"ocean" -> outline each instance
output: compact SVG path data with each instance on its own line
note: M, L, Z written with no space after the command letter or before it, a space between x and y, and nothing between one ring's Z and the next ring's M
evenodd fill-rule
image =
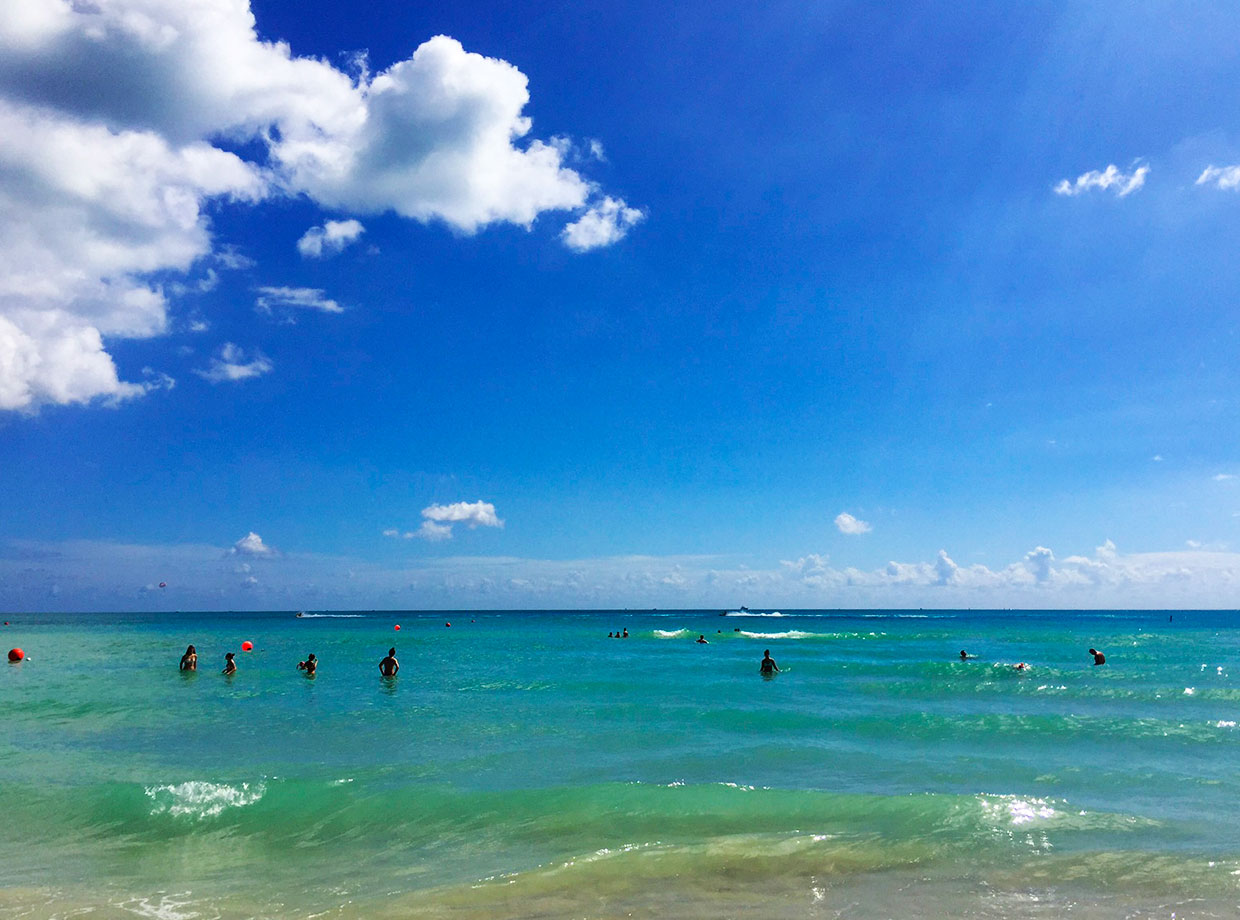
M623 918L1214 918L1240 914L1240 620L1234 612L788 611L722 616L716 611L471 612L7 614L0 641L25 649L29 660L0 667L0 918ZM394 644L402 669L394 681L381 680L377 663ZM187 644L198 647L199 671L177 671ZM757 666L768 648L782 672L764 679ZM312 651L321 663L313 680L295 668ZM221 676L225 651L237 652L238 673ZM1088 648L1103 650L1108 663L1096 668Z

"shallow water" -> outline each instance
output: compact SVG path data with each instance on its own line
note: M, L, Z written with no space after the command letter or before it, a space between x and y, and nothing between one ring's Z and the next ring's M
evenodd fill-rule
M631 613L391 613L301 617L282 614L12 615L3 636L31 657L0 670L0 917L426 916L495 917L743 916L759 909L775 917L1232 917L1240 907L1240 836L1233 816L1240 784L1240 632L1231 613L1026 614L1009 612L814 614L738 618L688 611ZM403 667L396 681L381 681L376 664L394 642ZM182 676L176 662L190 641L198 647L201 671ZM765 647L785 671L769 681L756 672ZM313 650L322 664L312 681L294 667ZM231 679L217 673L231 649L240 669ZM1089 646L1106 651L1108 665L1092 667Z

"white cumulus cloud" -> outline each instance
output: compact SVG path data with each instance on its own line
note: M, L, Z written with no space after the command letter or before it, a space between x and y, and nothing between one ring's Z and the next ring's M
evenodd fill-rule
M1209 165L1196 180L1196 185L1214 185L1217 189L1228 190L1240 189L1240 165L1221 167Z
M238 346L230 342L223 345L215 357L211 359L207 369L194 371L200 376L212 383L236 382L260 376L271 371L274 365L258 350L247 361L247 354Z
M218 200L252 204L276 195L304 195L322 206L363 215L390 211L423 222L438 221L463 234L499 222L529 227L544 212L586 213L571 235L576 240L596 221L593 240L616 239L635 221L621 203L608 219L608 197L565 162L565 144L532 138L527 76L510 63L466 51L457 40L440 34L418 46L410 57L373 76L364 67L353 76L318 58L297 57L286 43L260 40L248 0L5 0L0 5L0 372L0 410L129 398L147 392L143 384L122 380L106 342L163 335L168 325L168 295L192 286L160 281L214 257L220 268L245 264L213 241L206 205ZM356 220L323 223L318 256L345 242ZM254 162L233 152L249 142ZM303 246L314 255L314 234Z
M834 523L840 533L851 535L858 535L870 532L872 528L870 524L857 518L846 512L842 512L834 518Z
M628 206L620 199L605 197L602 201L592 206L577 220L566 225L562 233L562 239L567 247L577 252L583 252L611 245L625 237L630 229L644 218L643 211Z
M1122 172L1112 163L1103 170L1092 170L1077 177L1074 182L1064 178L1054 188L1055 193L1062 196L1075 197L1094 189L1111 190L1118 197L1125 197L1143 186L1150 167L1146 165L1138 165L1134 163L1134 167L1129 173Z
M358 220L351 219L342 221L327 220L323 226L312 226L297 242L297 249L304 258L321 258L337 254L359 239L365 228Z
M228 553L235 555L258 556L270 556L275 554L275 550L263 542L262 538L255 532L251 531L235 543Z
M421 513L423 520L417 531L404 531L394 528L383 530L383 536L406 540L418 538L434 542L452 539L454 525L462 524L471 528L482 527L503 528L504 522L498 516L492 503L479 500L474 502L458 502L447 504L432 504L423 509Z
M446 505L433 504L422 510L422 516L429 520L444 523L466 523L471 526L503 527L503 521L498 518L494 505L488 502L478 501L472 503L462 501Z

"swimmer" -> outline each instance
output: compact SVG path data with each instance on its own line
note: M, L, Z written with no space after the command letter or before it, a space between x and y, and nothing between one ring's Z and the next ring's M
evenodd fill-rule
M226 654L225 668L220 672L226 675L231 675L235 673L237 669L234 659L236 653L230 652Z
M307 676L311 677L315 675L317 666L317 660L314 654L310 653L305 661L299 662L297 668L305 671Z
M1093 648L1090 648L1088 653L1094 657L1094 665L1096 666L1105 664L1106 660L1105 655Z
M698 639L696 641L697 644L709 644L707 639L705 639L704 634L700 634Z
M1024 662L1020 662L1014 665L1013 664L1013 669L1019 671L1023 671L1028 669L1029 665Z
M629 634L627 628L624 628L622 634L622 638L628 638Z
M970 656L967 651L962 649L959 654L962 661L976 656Z
M615 637L613 632L609 632L608 634L608 638L613 638Z
M383 658L379 664L379 669L382 676L388 678L395 677L399 669L399 664L395 656L396 651L394 647L389 649L387 657Z
M187 647L186 653L182 656L179 666L179 670L184 671L196 671L197 665L197 656L195 647L192 644Z
M769 648L764 651L764 657L760 664L760 673L767 675L778 673L780 670L776 663L771 657Z

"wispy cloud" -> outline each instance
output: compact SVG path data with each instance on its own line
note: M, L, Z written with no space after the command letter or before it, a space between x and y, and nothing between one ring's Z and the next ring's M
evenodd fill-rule
M247 353L234 343L229 342L220 347L218 354L211 358L208 368L195 370L195 373L212 383L231 382L238 382L260 376L270 372L273 368L271 361L259 351L255 350L252 357L247 360Z
M256 289L259 295L256 301L256 308L263 312L272 313L281 308L309 309L327 313L343 313L344 309L335 300L328 298L323 290L311 288L278 286L264 286Z
M1093 170L1082 174L1073 181L1064 178L1053 188L1057 195L1075 197L1095 189L1112 191L1117 197L1125 197L1143 186L1150 168L1146 165L1138 165L1134 162L1134 168L1128 173L1120 171L1116 165L1110 164L1103 171Z
M297 250L305 258L322 258L338 254L351 244L359 239L364 231L363 225L355 219L341 221L327 220L324 225L311 227L297 242Z
M1213 185L1220 190L1233 190L1240 189L1240 165L1221 167L1209 165L1196 180L1196 185Z

